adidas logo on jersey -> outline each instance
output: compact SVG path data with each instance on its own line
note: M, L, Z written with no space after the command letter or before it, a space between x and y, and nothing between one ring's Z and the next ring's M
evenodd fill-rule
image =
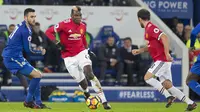
M73 31L71 30L67 31L71 33Z

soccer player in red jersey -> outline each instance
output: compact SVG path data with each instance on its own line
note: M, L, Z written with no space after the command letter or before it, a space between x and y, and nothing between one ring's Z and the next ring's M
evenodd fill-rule
M167 108L172 104L176 97L180 100L185 102L188 104L187 111L190 111L196 108L196 103L188 98L188 97L184 95L184 93L180 91L180 90L173 86L172 82L171 69L171 65L173 60L170 54L169 53L169 43L168 38L165 34L165 33L160 30L157 26L150 22L150 13L149 11L145 9L140 9L137 14L139 22L142 28L145 28L145 32L144 37L147 43L147 46L143 48L137 49L132 50L132 53L135 55L148 51L153 59L154 63L152 65L148 70L144 77L145 82L152 86L160 92L167 98L168 102L166 106ZM159 81L154 77L158 77L160 81Z
M111 109L111 107L108 103L105 97L104 93L100 84L99 81L94 74L92 68L91 64L92 65L89 54L95 54L91 53L87 48L87 44L85 35L86 31L86 27L84 23L81 22L82 16L81 12L81 8L78 6L73 6L72 10L71 11L71 18L68 19L61 22L56 25L51 27L46 31L46 35L61 49L62 58L64 59L65 65L70 74L79 84L79 86L83 91L87 100L90 95L88 88L88 83L86 79L90 80L92 86L95 92L99 94L97 95L101 98L104 109ZM55 33L59 33L60 37L60 42L55 39Z

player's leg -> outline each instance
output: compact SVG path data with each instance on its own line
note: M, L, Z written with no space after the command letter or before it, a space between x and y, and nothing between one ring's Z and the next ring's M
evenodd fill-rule
M148 70L144 77L145 82L152 86L156 89L167 98L171 97L171 94L162 86L161 82L160 82L156 79L155 78L155 77L159 77L159 72L162 67L163 66L165 62L157 61L148 69Z
M100 83L96 76L95 76L93 72L92 67L91 65L85 65L83 68L85 76L86 76L88 80L90 80L92 87L94 90L98 95L101 99L102 101L102 103L104 107L104 109L111 109L111 107L108 103L104 93L103 91Z
M24 95L27 96L27 92L28 84L26 77L24 75L17 73L16 75L19 79L21 84L24 88Z
M90 95L88 87L88 82L84 75L82 70L78 67L78 63L77 62L78 60L74 57L69 57L64 59L65 65L69 73L79 85L80 89L84 92L85 98L86 100Z
M78 57L76 57L79 61L79 66L83 72L85 76L88 80L90 80L92 87L94 90L98 95L101 98L102 102L102 103L104 107L104 109L111 109L111 107L108 103L103 91L100 83L96 76L94 74L92 68L92 63L90 59L88 54L88 50L85 50L83 51L76 56Z
M191 110L195 109L197 105L195 105L197 104L188 97L181 91L177 88L173 86L172 81L170 79L166 79L166 80L162 82L163 85L172 95L177 97L180 101L185 102L187 103L189 108L186 109L189 110L187 109ZM165 106L168 107L172 104L169 103Z
M26 99L24 103L24 106L32 108L42 108L46 107L43 103L42 105L41 96L40 85L40 81L42 76L41 72L32 67L27 61L26 59L23 59L23 62L21 62L22 64L25 63L23 67L23 68L18 71L19 73L25 75L30 78L31 82L30 80L28 92ZM33 96L34 98L35 96L36 104L35 103L33 100Z
M35 101L35 103L40 106L41 109L51 109L51 108L42 103L41 96L41 90L40 83L39 83L36 88L34 95L33 94ZM41 74L41 72L35 69L34 70Z
M89 98L90 95L88 87L88 82L86 78L84 78L80 83L79 81L79 86L84 93L85 97L85 99Z
M39 73L35 70L34 69L26 60L27 59L21 58L4 58L4 64L6 67L8 69L14 74L18 73L19 71L19 73L24 75L32 79L30 80L32 81L30 81L28 93L25 100L24 105L25 106L31 108L40 108L40 106L36 105L33 101L33 96L38 85L40 81L41 77L41 73Z
M27 75L31 80L29 84L29 87L27 96L25 100L24 105L25 107L34 108L40 108L40 106L34 103L33 98L34 95L37 87L38 87L39 84L41 79L41 73L40 73L37 71L32 67L29 67L27 66L25 67L18 72L22 74L27 74Z
M186 83L189 87L190 88L196 93L199 95L200 95L200 85L198 81L200 77L194 73L190 72L189 71L188 77L187 75Z
M200 79L199 75L200 77L200 63L199 56L196 62L195 62L190 71L187 77L186 82L186 83L189 87L190 88L199 95L200 95L200 83L199 85L198 80Z
M36 104L40 106L41 109L51 109L51 108L42 103L41 96L41 88L39 83L36 89L34 94L35 102ZM39 72L39 71L38 70L38 72Z
M80 89L84 92L86 99L90 96L88 87L88 83L85 77L85 76L81 70L78 66L78 60L74 57L67 57L69 58L65 58L64 61L66 67L69 73L74 79L78 84L79 82L79 85Z
M195 105L197 104L193 102L189 97L185 96L185 94L175 87L173 85L172 81L171 68L171 64L173 63L169 62L165 62L165 64L162 69L162 72L160 72L160 78L159 76L160 81L165 88L174 96L176 96L179 100L187 103L189 107L190 104L191 105ZM169 107L175 99L175 98L176 97L172 98L172 102L167 102L169 103L165 106L168 107Z

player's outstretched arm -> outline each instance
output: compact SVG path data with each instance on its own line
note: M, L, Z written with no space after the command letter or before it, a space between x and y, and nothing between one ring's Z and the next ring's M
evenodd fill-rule
M148 47L146 45L145 47L138 49L133 49L132 52L133 55L137 55L143 53L143 52L147 52L148 51Z

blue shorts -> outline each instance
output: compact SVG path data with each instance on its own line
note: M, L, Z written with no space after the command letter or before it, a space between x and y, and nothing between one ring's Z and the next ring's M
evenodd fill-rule
M21 58L3 58L3 61L5 66L11 73L15 74L19 72L20 73L23 75L27 76L31 74L30 73L34 70L34 67L30 65L28 61L24 58L23 57Z
M200 55L198 55L197 60L193 65L190 70L191 73L192 71L192 73L200 76Z

